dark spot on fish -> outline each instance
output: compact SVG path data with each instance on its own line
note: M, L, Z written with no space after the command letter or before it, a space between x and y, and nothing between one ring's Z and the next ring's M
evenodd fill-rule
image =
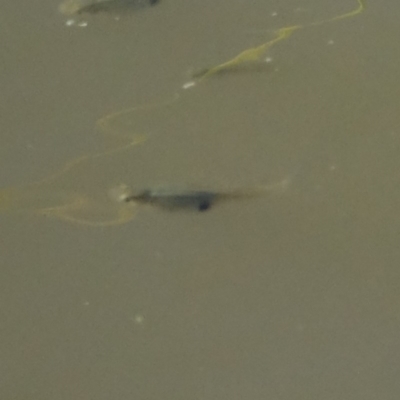
M204 201L200 203L198 209L201 213L202 212L209 210L211 207L211 203L207 201Z

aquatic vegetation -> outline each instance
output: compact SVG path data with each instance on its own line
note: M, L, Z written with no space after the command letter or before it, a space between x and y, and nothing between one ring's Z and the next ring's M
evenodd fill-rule
M134 204L124 204L115 200L109 193L109 189L117 184L122 172L118 169L112 174L105 175L102 171L114 168L125 152L130 156L130 151L146 139L142 136L119 138L119 146L104 151L79 157L67 163L59 170L43 179L21 187L11 187L0 190L0 212L30 213L59 219L77 224L97 227L117 225L130 221L136 213L136 208Z
M205 68L193 74L193 78L196 80L200 80L231 71L234 71L244 64L259 62L264 58L268 50L277 43L290 37L295 31L306 28L320 25L355 16L361 13L365 10L364 0L357 0L359 6L354 10L327 20L318 21L305 25L297 25L281 28L275 31L275 38L258 46L251 48L245 50L230 60L209 68Z

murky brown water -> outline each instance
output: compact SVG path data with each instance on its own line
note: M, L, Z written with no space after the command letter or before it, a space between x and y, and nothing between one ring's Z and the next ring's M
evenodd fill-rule
M360 13L349 14L360 6L357 1L323 2L203 1L196 4L167 0L128 15L62 16L56 1L5 3L0 16L2 145L0 151L1 286L1 399L101 400L370 399L396 399L400 396L398 346L400 301L399 198L400 148L398 14L400 6L393 0L384 5L371 2ZM174 212L116 201L108 194L123 184L138 191L165 186L186 185L219 192L282 182L290 182L285 189L248 199L223 203L204 213ZM244 61L193 82L193 74L220 66L247 50Z

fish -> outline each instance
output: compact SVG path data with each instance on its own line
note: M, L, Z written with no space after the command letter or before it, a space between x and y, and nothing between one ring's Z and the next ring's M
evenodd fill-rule
M141 191L136 194L129 194L125 191L119 196L119 200L128 203L133 202L137 204L145 204L157 207L161 209L172 211L187 210L202 212L208 211L218 203L232 200L247 199L262 195L274 191L285 189L289 182L288 178L275 184L262 186L258 186L246 189L235 189L227 191L200 190L192 189L172 188L164 187L166 188L146 189Z
M86 0L67 0L60 4L59 9L63 14L68 15L95 14L102 12L107 13L120 13L137 10L156 5L161 1L159 0Z

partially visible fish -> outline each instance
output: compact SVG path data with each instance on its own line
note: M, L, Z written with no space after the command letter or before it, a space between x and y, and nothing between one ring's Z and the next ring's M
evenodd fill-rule
M146 204L156 206L162 209L169 210L194 210L203 212L208 210L217 203L224 201L250 198L272 192L281 190L286 188L289 183L288 178L276 184L256 187L248 189L240 189L222 192L207 190L185 190L179 189L175 190L166 188L156 189L147 189L142 191L137 194L130 195L125 192L119 196L119 201L130 202L134 202L138 204Z
M111 13L115 13L117 14L149 7L157 4L161 0L67 0L60 4L59 9L63 14L67 15L96 14L100 12Z

